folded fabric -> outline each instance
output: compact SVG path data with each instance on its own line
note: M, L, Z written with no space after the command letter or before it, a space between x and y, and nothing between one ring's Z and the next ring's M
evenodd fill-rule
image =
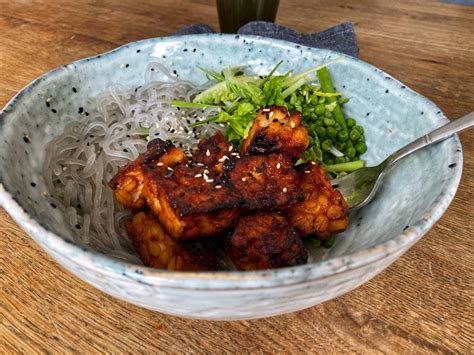
M238 34L247 35L255 35L284 40L310 47L330 49L353 56L357 57L359 52L356 37L352 23L348 22L337 25L321 32L311 33L302 33L294 30L288 27L273 23L261 21L254 21L243 26L239 29ZM214 29L208 25L199 23L184 27L176 32L175 35L201 34L206 33L215 33Z

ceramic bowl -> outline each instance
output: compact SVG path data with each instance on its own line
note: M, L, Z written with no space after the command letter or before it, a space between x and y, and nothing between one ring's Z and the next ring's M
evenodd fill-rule
M462 172L462 155L459 139L454 137L405 159L388 175L382 188L371 204L351 215L350 228L338 237L334 246L327 251L311 250L311 263L302 266L253 272L171 272L153 269L109 257L71 241L71 233L61 221L62 216L44 199L45 187L41 172L46 143L61 131L67 122L66 114L79 121L82 116L77 113L88 97L96 95L114 83L130 86L140 85L143 81L144 70L149 61L161 62L181 77L199 83L205 79L195 65L217 70L225 67L245 64L260 73L268 72L280 59L286 60L280 70L294 69L298 71L339 56L336 52L305 47L286 42L257 37L212 34L150 39L130 44L104 54L72 63L56 69L35 80L10 101L0 115L0 203L20 226L54 259L78 277L106 293L143 307L174 315L206 319L227 320L256 318L275 315L306 308L348 292L375 276L398 258L431 228L444 212L455 194ZM369 165L376 164L398 148L448 121L440 109L427 99L414 92L384 72L360 60L343 55L344 59L330 66L335 86L352 99L345 107L348 115L356 118L365 129L369 150L365 157Z

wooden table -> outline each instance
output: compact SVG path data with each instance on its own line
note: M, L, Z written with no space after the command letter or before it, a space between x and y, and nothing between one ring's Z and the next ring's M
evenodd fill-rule
M397 262L374 279L346 295L307 310L268 319L234 322L210 322L181 319L141 309L103 294L62 269L31 240L10 218L4 210L0 210L0 315L0 352L137 352L142 351L243 352L367 352L474 352L473 326L474 224L474 130L461 135L465 157L463 177L457 195L447 212L430 232ZM367 1L302 0L293 5L290 0L282 0L277 22L305 32L318 31L344 21L353 21L357 33L362 59L379 67L437 103L449 117L455 118L474 109L474 7L427 1L397 2ZM4 105L21 88L43 72L77 59L112 49L130 41L171 34L183 25L204 21L218 29L215 5L212 0L136 0L78 1L56 0L42 1L0 0L0 107Z

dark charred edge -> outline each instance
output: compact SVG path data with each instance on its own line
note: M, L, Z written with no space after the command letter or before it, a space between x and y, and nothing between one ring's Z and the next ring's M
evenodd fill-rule
M187 203L183 203L182 200L178 201L171 201L170 202L168 198L167 201L170 206L180 218L191 216L203 215L210 214L212 219L212 215L217 215L222 212L238 209L241 204L241 200L240 196L230 196L233 191L229 190L228 199L213 204L209 207L194 207ZM223 187L221 191L226 192Z
M247 152L248 155L259 155L272 153L276 153L279 151L278 140L272 137L272 138L268 137L264 130L262 131L258 131L253 138L250 143L249 148Z
M170 141L164 141L158 138L148 141L147 147L147 151L142 154L139 158L144 165L159 158L163 155L169 150L174 147L173 143Z

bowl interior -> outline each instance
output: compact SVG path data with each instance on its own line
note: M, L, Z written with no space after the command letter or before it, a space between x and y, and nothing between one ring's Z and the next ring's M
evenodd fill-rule
M66 239L72 239L72 234L59 211L51 206L44 197L49 193L41 176L46 144L72 120L81 120L84 116L78 113L81 106L87 112L87 99L96 95L116 83L129 87L135 87L143 84L145 67L149 62L160 62L181 77L200 84L205 78L196 65L216 70L229 66L246 65L258 73L267 73L280 59L285 60L279 71L284 72L290 69L300 71L338 57L337 53L326 50L308 48L280 41L271 41L257 37L208 35L151 39L131 44L104 55L76 62L57 69L38 79L18 95L6 108L0 118L0 181L18 204L33 218L47 229ZM329 259L358 252L391 240L422 219L440 218L427 213L444 192L454 192L460 172L451 168L460 163L458 140L454 138L419 152L405 159L388 175L382 188L371 204L351 215L350 228L338 237L335 246L329 250L311 249L312 260ZM447 122L440 110L430 102L379 70L354 58L344 56L344 60L331 64L330 69L336 88L352 99L344 106L347 116L355 117L365 130L369 149L364 158L369 166L378 163L394 151L414 139ZM156 80L166 80L163 75L156 73Z

